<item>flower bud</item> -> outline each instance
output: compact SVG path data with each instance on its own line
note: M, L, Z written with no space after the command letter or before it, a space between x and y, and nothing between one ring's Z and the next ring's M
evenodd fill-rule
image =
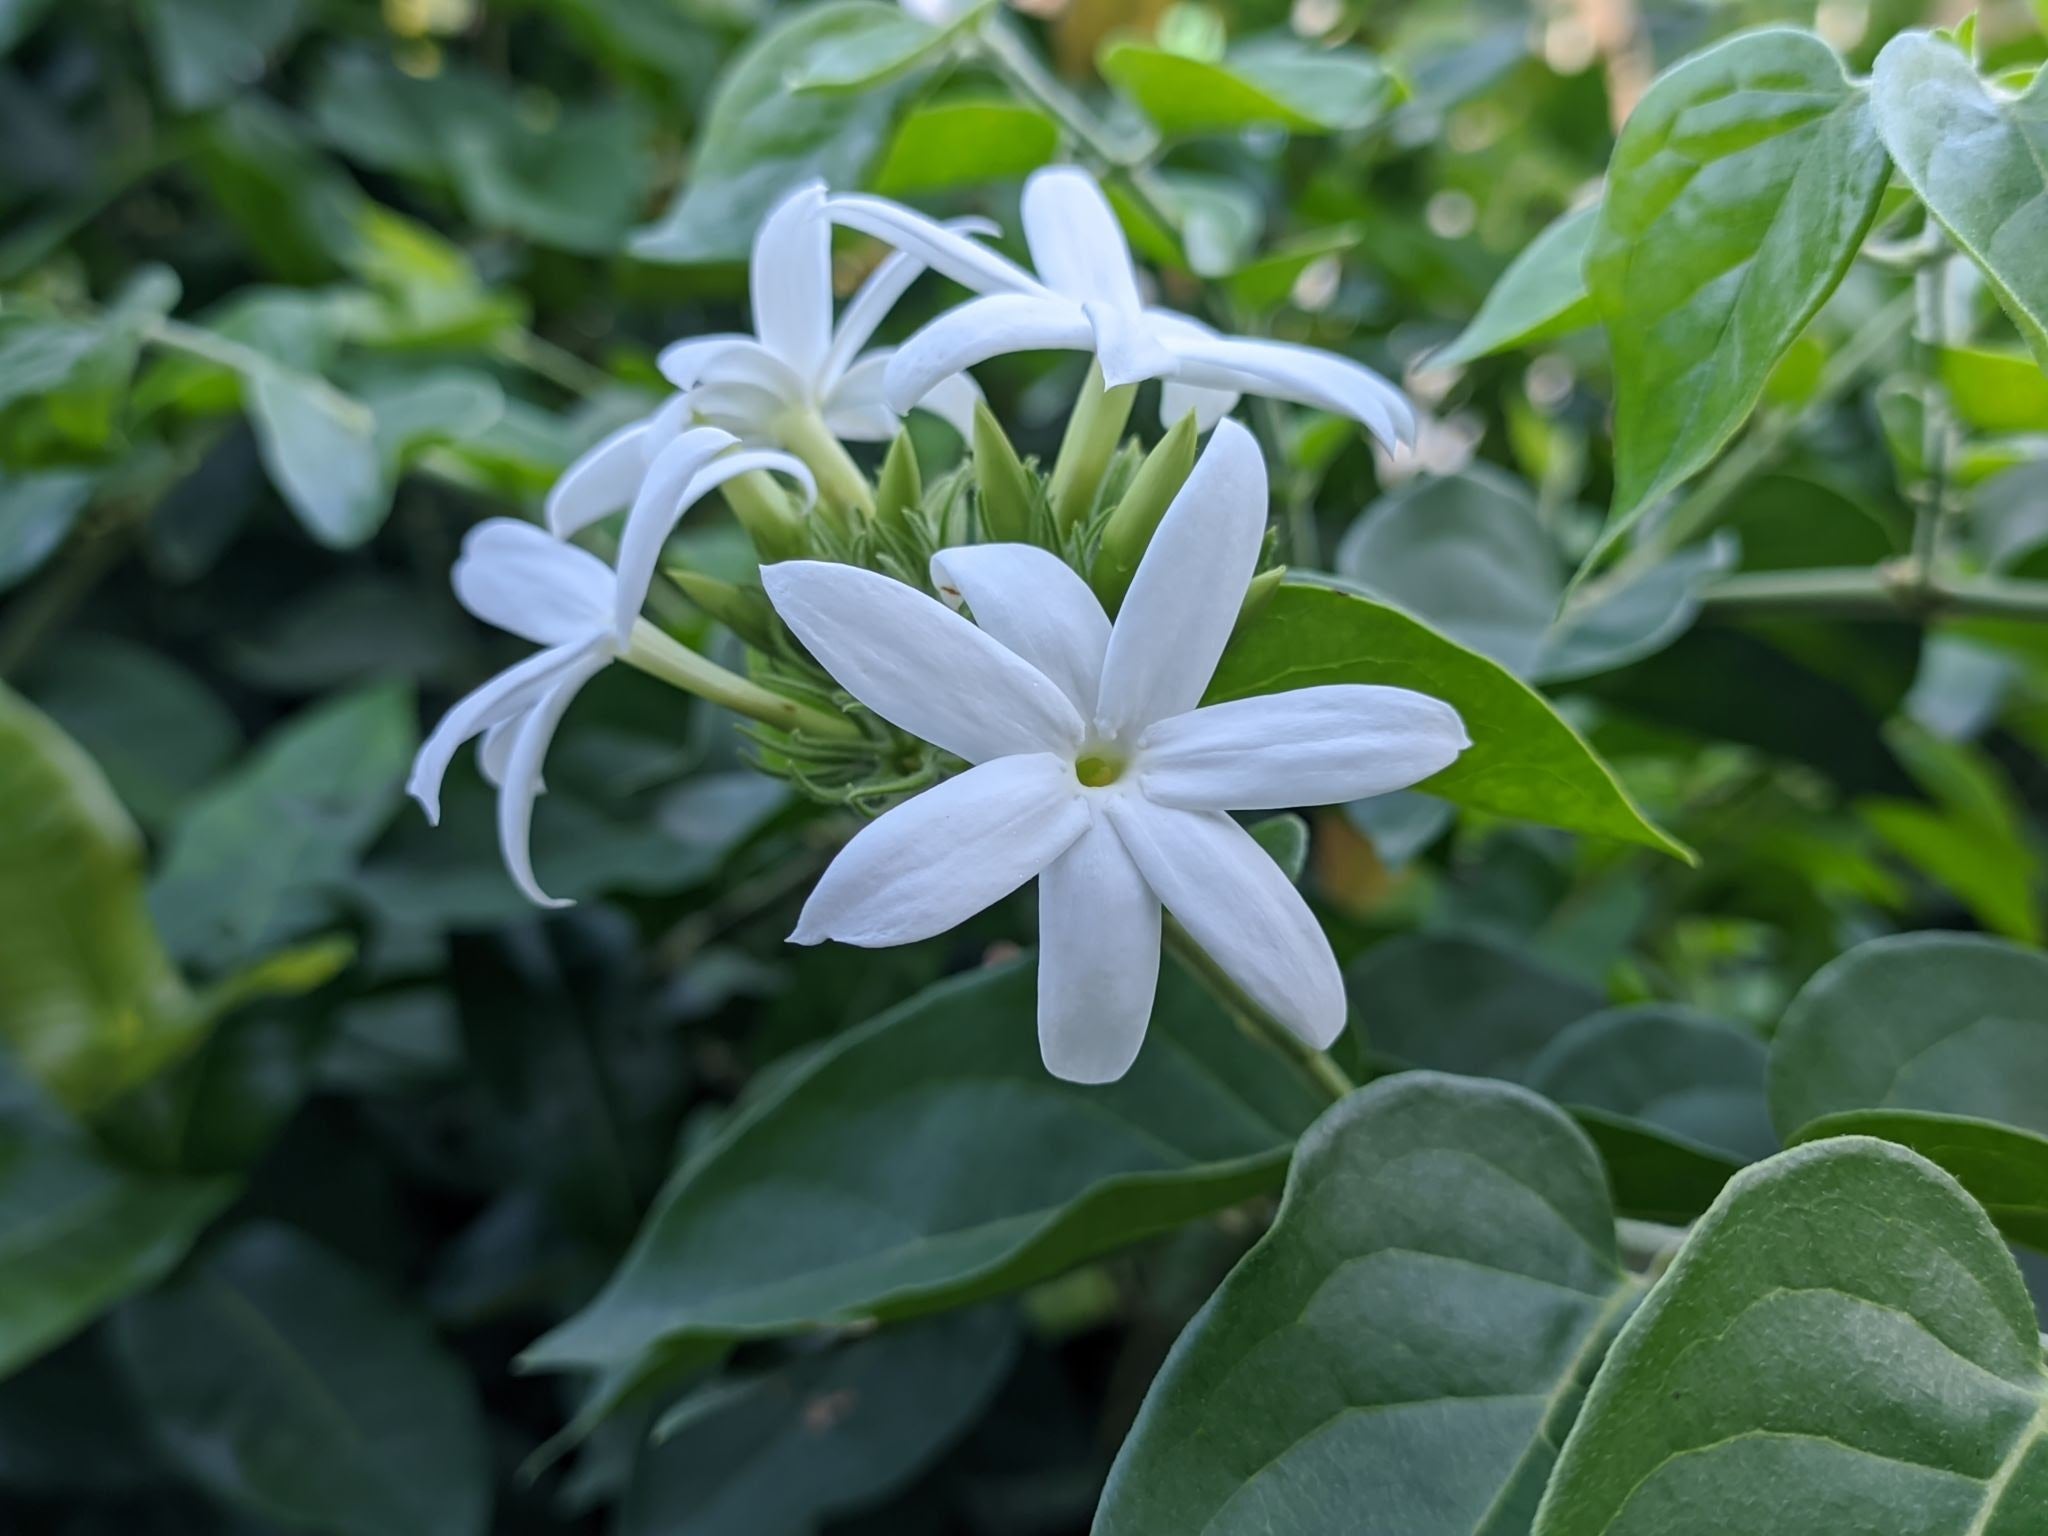
M734 477L721 488L728 503L753 544L759 560L765 565L805 557L811 553L810 533L804 515L780 486L765 472L755 471Z
M1156 529L1191 472L1195 459L1198 428L1192 411L1175 424L1140 465L1126 493L1105 524L1092 570L1092 583L1106 610L1113 614L1118 610Z
M921 503L923 491L917 456L908 431L902 431L896 436L886 454L878 480L876 494L876 522L884 529L894 530L902 528L906 519Z
M680 567L670 567L665 573L692 603L755 649L766 651L772 648L776 627L774 613L765 593L756 587L744 587Z
M1037 496L1033 480L985 403L976 403L972 435L972 454L978 486L982 531L990 542L1033 542Z

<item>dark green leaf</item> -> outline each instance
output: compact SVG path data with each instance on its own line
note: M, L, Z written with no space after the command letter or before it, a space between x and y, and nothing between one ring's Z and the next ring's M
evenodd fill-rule
M179 820L151 894L151 903L175 952L215 968L243 961L324 921L328 902L354 871L357 858L397 808L400 781L417 741L411 697L400 687L376 687L318 705L282 726L230 777L193 803Z
M188 111L214 106L262 77L272 56L298 27L302 0L144 0L139 9L161 89L174 107Z
M246 402L266 470L284 499L315 539L331 547L344 548L359 544L376 532L390 510L392 485L378 447L375 417L369 408L316 377L268 365L252 373L245 381Z
M1475 1536L1524 1530L1594 1366L1641 1290L1620 1268L1604 1178L1593 1148L1562 1113L1514 1087L1414 1074L1371 1085L1327 1112L1301 1141L1277 1223L1189 1326L1158 1376L1109 1480L1095 1536L1281 1531L1303 1536Z
M867 90L896 79L929 60L985 8L979 2L944 26L935 26L899 7L875 6L867 9L857 22L846 27L834 49L809 56L789 73L789 86L797 91L834 93Z
M140 837L93 762L51 722L15 695L0 687L0 1032L28 1073L73 1109L90 1109L152 1074L197 1041L205 1019L164 951L143 899Z
M55 1107L42 1102L31 1084L16 1076L13 1062L0 1054L0 1261L0 1375L5 1375L70 1336L123 1297L158 1280L178 1262L202 1228L233 1197L233 1181L166 1177L131 1171L115 1163Z
M1496 664L1391 607L1334 587L1288 583L1236 633L1210 687L1208 703L1299 687L1338 683L1369 683L1410 687L1456 706L1474 743L1454 765L1418 786L1446 800L1513 818L1635 842L1688 859L1690 852L1654 826L1638 809L1605 763L1543 698Z
M869 1506L908 1480L962 1434L986 1405L1015 1357L1015 1320L999 1309L983 1308L893 1329L798 1359L776 1371L718 1381L678 1404L642 1448L618 1519L618 1536L809 1536L834 1515Z
M2042 365L2048 367L2048 223L2048 85L2040 74L2016 96L1980 80L1967 57L1952 44L1923 32L1905 32L1889 42L1875 63L1870 92L1878 130L1900 171L1950 237L1982 269L1993 290Z
M121 1354L156 1439L185 1471L221 1499L258 1517L342 1536L479 1536L488 1526L491 1497L489 1458L470 1383L423 1322L329 1252L287 1227L245 1226L176 1283L132 1304L116 1320Z
M1400 85L1372 55L1358 48L1325 48L1285 35L1269 35L1240 44L1215 63L1127 39L1104 47L1097 64L1103 76L1138 105L1163 133L1176 137L1235 132L1249 127L1278 126L1300 135L1358 129L1373 123L1401 97Z
M1446 1072L1523 1081L1533 1062L1567 1026L1598 1011L1606 1000L1600 991L1514 950L1487 941L1450 935L1408 934L1377 944L1351 965L1346 979L1369 1059L1397 1067L1423 1067Z
M0 484L0 591L6 591L34 573L62 544L90 500L94 483L91 475L67 470L7 476Z
M2048 1389L2034 1309L2019 1273L1984 1213L1933 1165L1884 1142L1847 1138L1794 1149L1737 1176L1611 1350L1567 1445L1534 1527L1536 1536L1699 1536L1739 1529L1749 1536L1865 1532L1921 1536L2018 1536L2048 1522Z
M1431 366L1456 366L1595 324L1597 318L1584 274L1584 261L1601 210L1597 203L1563 215L1535 237L1499 278L1465 331L1429 359Z
M885 144L890 124L911 77L856 94L795 93L790 79L840 54L847 41L872 34L887 19L893 27L901 11L881 0L834 0L797 11L761 32L724 74L696 147L691 176L683 192L657 224L638 233L633 252L648 260L682 263L734 262L747 256L755 230L774 202L795 186L815 176L840 189L860 185Z
M1630 116L1615 150L1600 218L1585 261L1588 285L1609 335L1617 377L1616 490L1606 540L1617 538L1646 506L1709 460L1749 416L1773 368L1839 282L1877 211L1889 167L1863 92L1848 81L1832 49L1808 32L1772 28L1735 37L1686 60L1658 79Z
M675 1173L622 1267L596 1302L533 1349L534 1364L581 1368L629 1365L652 1351L711 1353L733 1339L920 1314L1011 1290L1273 1187L1295 1134L1313 1116L1318 1097L1291 1066L1241 1035L1182 975L1165 972L1151 1035L1131 1074L1109 1088L1076 1088L1045 1073L1034 1034L1034 979L1028 962L949 981L830 1044Z

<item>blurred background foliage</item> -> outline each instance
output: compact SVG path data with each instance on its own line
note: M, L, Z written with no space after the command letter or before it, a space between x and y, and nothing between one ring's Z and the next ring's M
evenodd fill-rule
M486 787L465 760L434 835L398 791L423 720L511 654L455 608L446 575L465 527L537 500L573 455L659 396L654 352L673 337L743 326L744 254L760 212L803 174L1013 222L1016 180L1064 151L1061 126L996 70L921 58L868 89L831 89L875 7L681 0L0 0L0 1033L0 1525L9 1531L810 1533L1075 1533L1167 1345L1257 1230L1258 1202L969 1309L840 1343L750 1344L674 1404L644 1398L562 1452L575 1384L519 1369L519 1354L611 1276L666 1178L847 1034L943 977L1000 961L1029 924L1016 903L930 944L879 953L784 946L796 905L846 827L744 767L730 721L619 668L594 683L551 756L535 858L570 913L531 911L499 869ZM1513 257L1596 191L1619 122L1660 66L1744 25L1812 24L1861 69L1898 28L1934 21L1915 0L1461 0L1457 5L1071 0L1015 19L1114 134L1161 131L1176 231L1122 208L1171 302L1360 356L1409 383L1434 416L1418 461L1379 461L1347 423L1287 421L1275 476L1289 564L1344 573L1545 688L1701 863L1491 820L1412 793L1319 815L1305 883L1352 968L1360 1055L1559 1083L1586 1069L1543 1041L1625 1004L1666 1004L1766 1039L1803 981L1850 944L1897 928L1954 927L2040 941L2048 656L2039 633L1994 619L1846 623L1717 607L1717 575L1880 563L1906 548L1918 401L1880 381L1902 339L1892 275L1858 268L1776 374L1707 541L1684 544L1595 622L1565 633L1552 616L1612 488L1606 344L1569 291L1535 343L1499 356L1460 336ZM1964 428L1968 556L1988 570L2048 576L2048 385L1966 280L1942 376ZM980 372L1019 446L1049 458L1084 362L1010 357ZM1275 1089L1231 1131L1185 1129L1187 1163L1262 1169L1313 1111ZM998 1181L1034 1151L954 1109L895 1155L985 1161ZM737 579L753 557L723 513L706 507L675 544L679 565ZM1000 983L924 1006L957 1032L1028 1016L1029 989ZM1348 45L1323 69L1262 74L1235 49L1275 35ZM2045 51L2032 14L2000 8L1979 23L1990 63L2023 66ZM789 1210L698 1230L737 1247L791 1243ZM1720 1125L1737 1162L1773 1147L1768 1123L1745 1107ZM714 653L730 641L679 597L667 619ZM946 427L917 423L928 472L961 452ZM846 291L880 252L842 242ZM1203 1004L1178 1023L1203 1058Z

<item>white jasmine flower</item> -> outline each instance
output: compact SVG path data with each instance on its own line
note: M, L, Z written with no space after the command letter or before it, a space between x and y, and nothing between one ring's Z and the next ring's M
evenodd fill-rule
M1074 1082L1115 1080L1134 1060L1150 1015L1157 978L1162 904L1254 1001L1315 1047L1328 1046L1346 1021L1343 985L1330 945L1300 894L1229 812L1346 801L1406 787L1447 766L1469 742L1454 709L1403 689L1342 684L1197 707L1236 621L1264 538L1267 472L1247 431L1226 420L1160 524L1113 625L1080 576L1046 550L1008 543L942 550L932 561L933 583L976 622L895 579L848 566L799 560L767 567L763 583L783 619L845 689L880 716L972 764L966 772L901 804L863 829L833 861L806 904L792 940L882 946L918 941L950 928L1036 877L1040 880L1039 1034L1048 1069Z
M807 481L803 466L782 453L730 451L736 439L718 429L684 431L662 450L640 479L622 536L616 571L593 555L523 520L499 518L480 523L468 533L451 578L460 603L482 620L544 648L488 681L454 704L421 747L406 786L431 821L438 824L440 786L458 748L481 735L480 764L498 788L499 842L509 871L522 893L543 907L569 904L546 895L535 877L530 856L530 826L545 754L565 710L586 683L616 659L656 672L675 671L682 647L639 617L664 543L685 510L723 481L752 469L776 470ZM582 520L566 519L567 532L599 515L586 510Z
M981 294L929 324L898 349L886 366L887 399L896 406L918 399L938 381L994 356L1023 350L1093 350L1111 387L1157 378L1167 382L1161 410L1171 419L1192 408L1206 429L1249 393L1305 404L1357 420L1389 447L1414 439L1417 417L1405 395L1373 370L1335 354L1288 343L1220 335L1183 314L1144 304L1129 247L1113 211L1090 175L1075 166L1056 166L1033 173L1023 190L1022 219L1035 275L961 233L887 200L869 196L839 196L824 204L830 219L890 242L922 263Z
M829 221L821 214L826 191L816 182L791 193L768 214L757 235L752 254L750 288L756 335L715 334L674 343L658 359L664 376L680 391L661 410L610 435L570 466L549 496L550 525L583 525L629 504L660 453L694 424L717 426L750 446L775 446L808 453L830 439L885 442L898 430L900 415L886 403L882 378L893 349L861 349L923 268L914 258L897 253L877 267L834 324ZM958 376L936 380L910 403L943 416L965 435L979 394L971 380Z

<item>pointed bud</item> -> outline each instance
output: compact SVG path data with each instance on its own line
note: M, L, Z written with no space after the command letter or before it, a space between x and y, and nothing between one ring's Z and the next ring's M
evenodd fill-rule
M900 528L909 514L920 505L923 493L920 471L914 447L907 429L898 433L886 454L878 480L876 496L876 521L883 528Z
M1048 491L1057 525L1063 531L1077 527L1094 507L1106 473L1121 438L1135 399L1135 385L1105 388L1100 363L1092 362L1055 460Z
M1238 627L1250 623L1268 603L1287 575L1287 566L1275 566L1257 574L1250 583L1237 620Z
M805 557L811 553L810 533L803 512L766 472L757 470L734 477L723 485L723 495L750 539L762 564L769 564Z
M1109 613L1115 614L1162 518L1190 475L1195 461L1198 429L1193 412L1187 413L1168 432L1141 464L1125 495L1106 521L1092 572L1093 587Z
M1036 499L1032 479L986 404L977 401L973 420L972 453L978 487L982 529L986 539L993 542L1032 542Z
M684 568L672 567L665 571L671 581L703 612L732 631L754 649L766 651L772 648L776 627L774 612L765 593L756 587L744 587Z

